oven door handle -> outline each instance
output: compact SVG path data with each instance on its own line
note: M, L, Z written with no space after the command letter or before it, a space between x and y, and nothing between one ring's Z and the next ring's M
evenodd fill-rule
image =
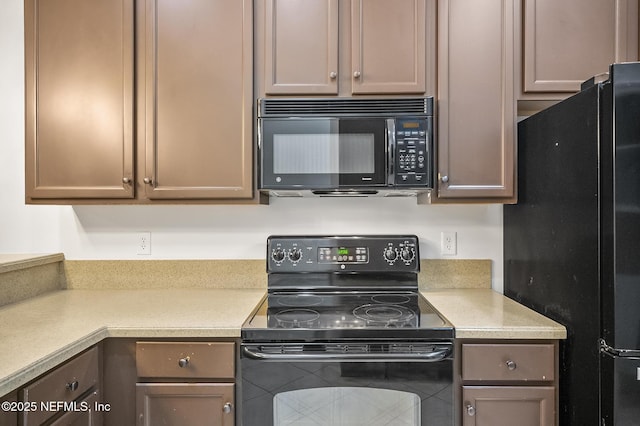
M446 347L438 348L432 352L400 353L319 353L266 353L246 346L242 346L242 354L249 359L265 361L330 361L334 362L347 361L372 361L385 362L410 361L433 362L441 361L447 358L451 355L452 351L451 347Z

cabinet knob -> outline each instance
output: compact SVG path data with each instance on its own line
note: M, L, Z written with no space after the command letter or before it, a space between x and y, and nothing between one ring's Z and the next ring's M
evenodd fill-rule
M517 369L517 365L514 361L510 360L507 360L506 363L508 369L512 371Z
M446 175L441 177L441 181L444 183L447 183L449 180L448 176Z
M131 178L127 177L124 177L122 180L124 184L130 184L131 182Z
M76 391L79 387L79 382L77 381L78 380L67 383L65 386L65 388L71 391Z
M146 184L150 184L152 183L152 179L148 177L145 177L143 180L144 183Z
M333 71L329 73L330 80L331 79L336 79L337 75L337 73Z
M225 403L222 409L225 414L227 414L231 413L233 407L231 403L230 402L226 402L228 403Z
M469 404L467 404L466 407L466 411L467 415L472 417L475 416L476 411L475 407Z
M180 368L184 368L189 365L190 359L190 358L188 355L187 357L179 359L178 364Z
M359 78L361 76L361 72L359 71L355 71L353 74L354 78Z

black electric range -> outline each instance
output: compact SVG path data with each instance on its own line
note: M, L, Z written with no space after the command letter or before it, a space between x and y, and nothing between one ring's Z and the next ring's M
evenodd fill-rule
M417 236L384 236L325 237L321 236L273 236L268 239L267 250L268 293L258 308L243 325L241 334L243 342L268 342L367 339L405 340L434 338L453 339L455 330L427 301L418 291L419 247Z
M418 291L419 243L416 236L406 235L335 237L313 236L271 236L267 243L268 294L241 328L239 400L243 426L278 426L286 424L320 424L328 426L358 426L385 425L438 426L454 424L453 364L454 358L454 329L427 301Z

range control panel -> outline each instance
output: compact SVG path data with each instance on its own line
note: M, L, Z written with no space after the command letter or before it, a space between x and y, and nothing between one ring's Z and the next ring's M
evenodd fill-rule
M419 272L419 246L418 239L415 235L401 236L380 235L382 236L334 236L330 237L314 236L269 236L267 243L267 272L370 272Z

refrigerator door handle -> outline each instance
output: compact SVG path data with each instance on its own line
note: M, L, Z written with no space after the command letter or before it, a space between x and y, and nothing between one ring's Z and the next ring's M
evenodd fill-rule
M601 338L599 341L600 352L611 357L617 357L634 358L640 359L640 350L618 349L608 345L605 340Z

